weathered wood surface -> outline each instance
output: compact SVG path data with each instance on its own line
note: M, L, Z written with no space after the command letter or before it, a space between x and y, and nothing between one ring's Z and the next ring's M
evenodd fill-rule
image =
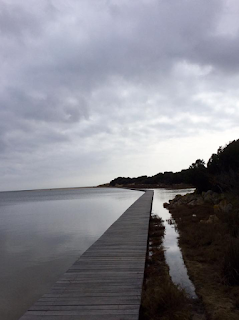
M120 217L70 268L57 282L49 293L42 296L19 320L96 320L100 319L109 320L137 320L139 316L139 312L146 254L147 249L148 227L153 195L153 191L146 191L136 202L123 213Z

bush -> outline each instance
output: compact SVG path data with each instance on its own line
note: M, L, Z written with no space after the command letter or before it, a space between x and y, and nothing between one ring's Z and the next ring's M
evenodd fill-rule
M233 192L237 194L239 189L239 173L238 169L237 171L230 169L230 170L226 172L224 171L214 175L210 177L211 182L214 187L212 188L217 192Z
M219 211L217 214L217 215L222 222L225 223L228 229L229 234L233 237L237 238L239 233L239 212L237 209L233 209L232 211L226 212Z

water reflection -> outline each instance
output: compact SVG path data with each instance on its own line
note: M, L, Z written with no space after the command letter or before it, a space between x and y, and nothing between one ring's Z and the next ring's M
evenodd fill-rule
M80 189L50 190L20 192L0 192L0 254L1 258L0 271L0 319L16 320L43 294L48 290L59 277L119 216L140 196L143 192L109 188L91 189Z
M163 244L166 250L165 255L166 261L169 267L170 275L174 283L184 288L187 293L193 298L197 298L194 287L188 276L186 267L185 267L181 251L178 245L178 233L173 222L173 220L168 210L163 207L163 203L167 202L172 199L178 194L182 195L193 191L193 189L172 190L160 189L154 189L154 196L152 212L156 214L162 218L165 222L165 235Z

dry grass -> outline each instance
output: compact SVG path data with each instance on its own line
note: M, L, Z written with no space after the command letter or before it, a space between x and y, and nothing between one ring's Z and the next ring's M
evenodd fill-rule
M171 282L167 279L166 279L159 276L154 278L154 280L149 282L142 298L143 300L142 304L144 313L144 319L160 319L164 320L179 319L177 320L190 319L191 317L191 313L187 304L187 299L185 295Z
M238 228L237 214L235 210L229 213L218 213L215 221L209 222L210 216L214 215L213 205L196 206L192 207L184 205L176 209L170 210L176 222L180 235L179 242L190 277L194 283L197 293L202 299L211 320L239 320L239 240L234 237L237 236Z

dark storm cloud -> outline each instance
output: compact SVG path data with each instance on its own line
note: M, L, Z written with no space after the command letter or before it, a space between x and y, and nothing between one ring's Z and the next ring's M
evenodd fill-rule
M70 164L63 179L73 170L101 165L112 167L112 163L120 153L126 160L132 152L137 153L143 148L147 150L165 139L190 137L207 131L216 132L236 127L238 117L237 94L238 66L238 50L239 36L237 19L223 1L214 0L176 1L169 0L113 1L73 1L40 1L30 0L26 2L11 0L1 0L0 5L0 56L1 66L0 89L0 152L4 156L0 166L0 170L4 171L8 160L8 172L28 172L31 176L37 168L41 168L34 174L35 180L49 171L48 180L57 181L57 177L66 163ZM229 0L235 11L239 9L237 3Z

